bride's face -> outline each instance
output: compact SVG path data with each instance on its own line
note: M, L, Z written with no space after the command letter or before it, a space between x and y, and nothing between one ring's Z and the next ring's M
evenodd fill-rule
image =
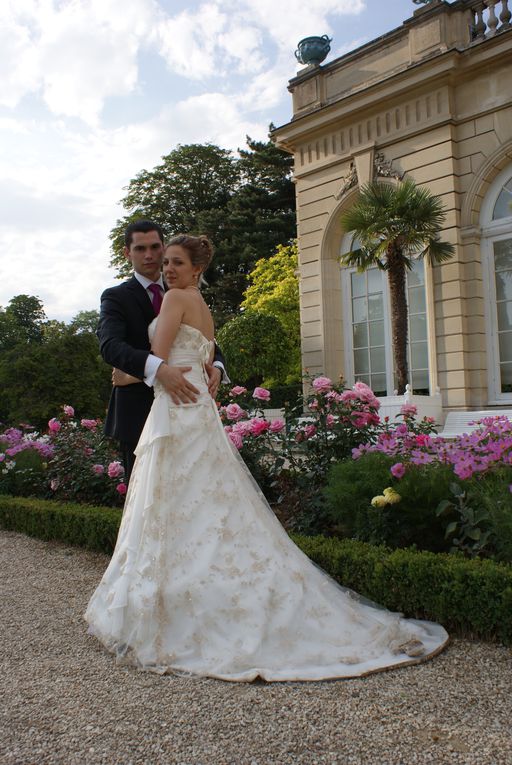
M170 289L176 288L183 289L190 286L197 286L200 268L192 264L189 254L184 248L178 245L170 245L165 250L162 267L164 279Z

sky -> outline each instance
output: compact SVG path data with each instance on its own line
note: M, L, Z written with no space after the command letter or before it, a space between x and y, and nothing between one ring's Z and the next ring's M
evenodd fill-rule
M68 322L80 311L98 309L101 290L118 282L110 265L109 232L124 212L119 203L130 180L143 169L149 170L178 145L209 142L231 150L244 147L246 135L266 141L269 124L282 125L291 119L291 98L286 85L301 67L293 55L299 40L306 36L327 34L333 39L326 63L401 25L419 6L407 0L0 0L0 306L5 307L16 294L36 295L42 300L48 318Z

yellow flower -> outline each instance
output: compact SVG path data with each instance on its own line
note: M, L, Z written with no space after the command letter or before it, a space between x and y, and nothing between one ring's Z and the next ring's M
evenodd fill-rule
M374 507L383 507L387 504L387 500L385 496L381 495L379 495L374 497L371 501L371 505Z
M383 493L386 500L388 504L395 504L401 501L401 496L391 487L385 488Z

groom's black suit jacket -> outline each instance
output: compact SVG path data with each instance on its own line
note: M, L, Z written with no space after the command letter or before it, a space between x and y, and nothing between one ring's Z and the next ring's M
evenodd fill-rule
M125 372L142 379L147 358L150 351L150 342L148 336L148 327L155 315L151 301L145 289L134 276L127 281L104 291L101 297L100 317L97 332L100 344L100 352L105 362ZM139 438L153 401L153 389L142 382L124 386L114 387L111 394L105 424L106 434L129 444L136 444ZM222 355L216 345L215 350L215 360L224 361Z

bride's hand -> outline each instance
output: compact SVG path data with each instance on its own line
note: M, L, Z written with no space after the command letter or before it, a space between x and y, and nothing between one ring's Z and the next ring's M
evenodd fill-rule
M140 379L126 373L117 368L113 368L112 373L112 385L119 387L141 382Z

